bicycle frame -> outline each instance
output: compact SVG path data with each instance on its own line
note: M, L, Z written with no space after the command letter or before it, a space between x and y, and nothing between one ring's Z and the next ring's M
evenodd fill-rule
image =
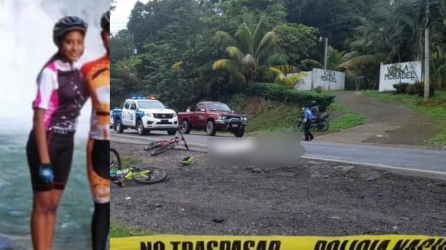
M184 143L187 150L189 151L189 148L187 143L184 137L184 135L180 127L179 126L178 130L181 136L181 139ZM178 139L180 139L179 137Z
M180 134L181 137L176 136L173 138L169 140L163 140L157 141L157 146L155 147L162 147L168 144L172 143L176 143L177 145L182 141L183 141L187 150L189 151L189 148L182 132L180 128L177 129L177 130Z
M137 172L134 172L134 171L130 169L126 176L124 178L128 180L132 179L133 175L138 174L143 174L141 175L147 174L151 171L150 170L146 170Z

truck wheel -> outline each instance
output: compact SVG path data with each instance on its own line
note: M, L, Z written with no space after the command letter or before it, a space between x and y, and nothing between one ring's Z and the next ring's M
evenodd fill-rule
M176 134L176 130L167 130L169 136L170 135L175 135Z
M208 136L215 136L215 135L217 131L216 130L214 121L211 120L207 122L206 128L206 132Z
M245 132L245 127L243 127L238 131L233 134L237 137L243 137L243 136Z
M137 122L137 131L139 135L146 135L147 133L145 129L141 120Z
M118 133L123 133L124 129L123 125L122 124L121 120L117 120L117 126L116 124L117 129L116 127Z
M185 119L182 123L181 127L183 134L189 134L191 130L191 127L188 121L186 120Z

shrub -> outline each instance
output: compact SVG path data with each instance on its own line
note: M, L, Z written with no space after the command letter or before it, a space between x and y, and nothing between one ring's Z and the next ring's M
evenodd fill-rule
M243 92L248 96L258 96L263 97L268 100L277 101L299 106L304 106L310 104L314 100L317 102L321 110L321 112L325 111L330 104L333 103L335 97L333 95L314 93L316 92L309 91L289 90L284 87L277 84L271 83L258 83L248 86Z
M321 94L323 90L321 86L319 86L317 87L313 90L317 93Z
M415 84L411 84L413 85L409 85L407 89L407 94L411 95L415 95L416 93L416 88Z
M407 93L411 95L417 95L421 97L425 96L424 95L424 83L422 82L418 82L414 84L409 86L407 89ZM430 97L433 97L435 94L435 89L433 85L430 85Z
M411 86L407 83L400 83L398 84L394 84L393 86L395 89L394 94L406 94L409 86Z

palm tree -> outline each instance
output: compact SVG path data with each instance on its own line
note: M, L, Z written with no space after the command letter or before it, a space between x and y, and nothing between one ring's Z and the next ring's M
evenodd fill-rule
M340 51L330 46L328 52L327 66L327 70L340 70L339 65L340 65L344 62L346 53L345 51ZM306 67L311 66L314 68L319 68L323 69L324 68L323 63L320 62L312 59L306 59L301 61L301 64Z
M370 20L362 19L363 24L356 28L358 38L349 44L353 51L346 54L343 62L339 68L348 69L360 68L366 66L378 66L381 62L388 63L410 61L422 58L423 53L420 33L423 29L419 25L416 9L414 9L409 5L393 5L383 4L376 10L378 14ZM378 13L386 13L381 15Z
M115 68L118 75L118 76L127 81L135 85L139 83L140 81L138 75L138 73L136 67L141 61L139 58L135 57L128 57L130 58L123 59L119 61L115 64Z
M213 63L213 70L224 70L230 72L236 77L250 83L256 83L258 78L269 79L274 78L279 81L284 79L286 73L295 71L294 67L286 65L266 65L267 59L272 55L278 39L278 35L274 30L266 31L267 27L262 18L254 30L251 30L246 23L242 23L239 27L234 37L223 31L218 31L215 36L216 42L226 53L227 59L221 59Z

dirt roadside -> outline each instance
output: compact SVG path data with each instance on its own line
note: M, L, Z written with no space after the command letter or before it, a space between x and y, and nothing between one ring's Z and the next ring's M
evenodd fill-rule
M335 101L340 104L355 112L361 113L366 116L366 124L336 133L319 136L314 140L318 141L339 143L360 144L369 144L402 145L424 147L424 143L442 131L443 127L436 122L422 114L403 108L391 103L384 102L365 96L361 92L351 91L341 91L333 93L336 95Z
M422 178L405 176L358 166L342 165L333 163L303 160L296 166L280 167L229 167L219 168L206 165L206 153L173 150L159 156L151 157L138 145L113 142L111 146L117 149L123 157L141 158L143 164L160 166L167 170L169 176L166 182L149 186L144 186L129 182L124 189L112 184L111 207L111 220L129 225L143 228L159 234L242 235L341 235L364 234L413 234L446 235L446 182ZM193 155L196 159L194 165L189 167L182 166L179 161L187 155Z

